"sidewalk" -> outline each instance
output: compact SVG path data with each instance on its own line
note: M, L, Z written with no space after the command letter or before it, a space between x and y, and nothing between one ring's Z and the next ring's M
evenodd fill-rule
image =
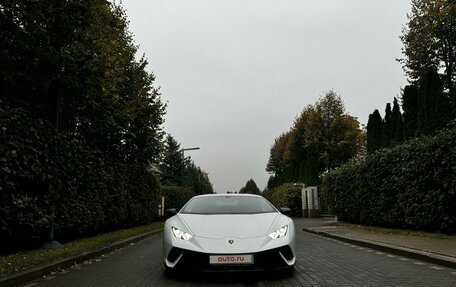
M437 238L414 235L410 236L398 234L390 234L366 230L343 226L327 226L331 221L327 219L299 219L295 221L298 229L320 235L363 246L420 260L431 262L449 267L456 268L456 236L450 236L443 238Z

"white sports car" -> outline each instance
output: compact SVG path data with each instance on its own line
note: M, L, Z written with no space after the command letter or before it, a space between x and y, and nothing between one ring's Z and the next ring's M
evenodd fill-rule
M241 194L212 194L196 196L189 200L178 213L165 221L163 247L164 264L167 270L234 271L253 271L279 269L287 269L292 270L296 262L295 247L295 229L292 219L284 215L262 196Z

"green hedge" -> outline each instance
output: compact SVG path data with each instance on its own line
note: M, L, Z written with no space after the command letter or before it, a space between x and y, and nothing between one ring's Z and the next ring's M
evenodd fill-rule
M162 188L162 194L165 198L165 209L172 208L182 208L189 199L196 195L196 193L191 189L187 187L177 186L165 186L163 187Z
M323 184L327 199L333 210L342 220L363 224L412 229L456 234L456 128L443 130L434 136L417 138L406 142L393 148L381 150L359 162L353 163L333 171L324 177Z
M302 216L302 208L301 189L301 185L295 185L291 183L287 183L280 186L274 189L265 191L261 194L266 198L278 208L283 207L289 207L291 210L291 216Z
M55 239L64 241L115 229L148 223L156 219L157 204L159 185L155 177L140 165L107 157L97 150L65 134L56 135L53 128L42 120L33 120L21 109L8 110L0 108L0 252L27 247L35 247L47 239L52 214L55 214Z

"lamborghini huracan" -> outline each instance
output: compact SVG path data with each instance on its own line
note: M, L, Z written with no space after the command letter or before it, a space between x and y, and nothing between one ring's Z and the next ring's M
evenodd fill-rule
M295 247L295 229L292 219L285 215L262 196L241 194L213 194L196 196L191 199L179 210L174 210L175 215L166 220L164 228L163 250L164 264L167 271L189 270L208 271L252 271L285 269L292 270L296 262Z

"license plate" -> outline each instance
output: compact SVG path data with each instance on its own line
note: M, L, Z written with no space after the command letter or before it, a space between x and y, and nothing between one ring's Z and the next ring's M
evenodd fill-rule
M209 258L209 263L212 264L222 264L220 265L227 264L252 264L254 263L253 259L253 255L249 254L251 255L210 255Z

